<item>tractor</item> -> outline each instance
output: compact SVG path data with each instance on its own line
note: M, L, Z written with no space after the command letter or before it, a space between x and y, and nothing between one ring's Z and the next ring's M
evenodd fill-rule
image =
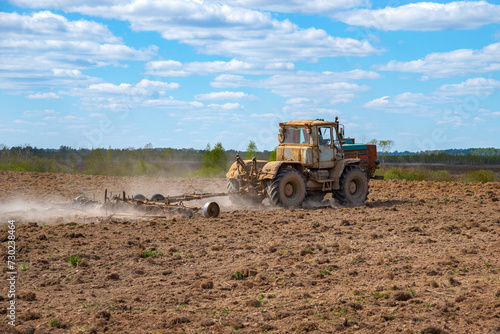
M276 161L253 160L243 160L237 155L235 161L226 175L227 179L227 188L230 200L235 204L243 205L251 203L260 204L266 197L272 205L287 208L300 206L305 200L322 201L326 193L332 193L333 197L343 206L355 206L364 205L369 192L368 180L375 177L375 169L380 168L375 145L354 144L354 140L350 138L344 139L344 127L339 122L337 117L333 123L322 119L310 120L297 120L279 124L279 145L276 150Z

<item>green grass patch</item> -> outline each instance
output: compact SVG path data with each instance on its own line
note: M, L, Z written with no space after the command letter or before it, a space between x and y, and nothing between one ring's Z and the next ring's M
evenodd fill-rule
M161 250L142 250L141 254L139 255L144 258L152 257L153 258L158 257L164 254L165 253Z
M411 169L409 168L392 168L387 170L384 175L385 179L394 179L415 181L419 181L428 180L430 177L430 170L422 168Z
M47 323L52 327L57 327L58 325L57 319L50 319Z
M477 171L468 171L465 175L464 177L464 181L469 182L484 182L482 183L489 182L497 181L500 179L499 178L498 174L495 178L495 174L493 171L487 170L479 170Z
M81 263L82 259L77 255L73 255L68 258L68 262L74 267L78 266Z
M469 171L461 175L454 175L446 170L440 170L434 171L424 167L417 167L415 168L391 168L384 171L383 169L377 171L377 175L383 175L385 179L392 180L390 179L416 181L432 181L449 182L453 181L472 182L491 182L500 181L500 174L489 170L485 170Z

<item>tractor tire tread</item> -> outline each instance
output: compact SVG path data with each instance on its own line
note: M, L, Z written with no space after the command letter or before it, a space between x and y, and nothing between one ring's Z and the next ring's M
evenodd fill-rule
M339 189L333 192L333 196L340 204L344 206L355 205L362 205L366 202L369 192L369 185L368 178L366 178L366 186L367 189L364 200L360 203L352 203L347 199L345 195L345 190L346 184L345 184L347 176L353 171L357 170L361 172L366 177L366 176L359 167L355 166L346 166L339 180Z
M280 170L279 170L275 178L268 181L268 185L266 189L269 201L273 206L279 206L284 207L285 205L281 202L279 190L280 184L286 174L290 173L297 173L301 178L304 183L304 200L307 194L306 181L304 177L300 172L295 169L291 168L285 168Z

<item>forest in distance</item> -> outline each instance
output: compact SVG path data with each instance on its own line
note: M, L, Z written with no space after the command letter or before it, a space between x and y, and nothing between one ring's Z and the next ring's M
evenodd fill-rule
M97 175L126 176L135 176L140 175L155 176L222 177L234 161L234 157L238 154L245 159L250 159L255 156L259 160L275 160L276 151L259 151L255 143L250 141L246 151L225 150L220 142L213 146L209 145L203 150L192 149L155 148L149 143L143 148L130 148L120 149L112 148L76 149L66 146L62 146L58 149L39 148L28 145L12 147L0 145L0 170L42 172L90 174ZM469 148L432 151L410 152L377 152L383 164L437 164L460 165L500 165L500 149L492 148Z

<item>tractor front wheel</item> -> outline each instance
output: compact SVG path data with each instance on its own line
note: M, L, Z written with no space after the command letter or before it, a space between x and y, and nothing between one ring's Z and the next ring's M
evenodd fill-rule
M338 200L341 205L356 206L364 205L367 198L369 189L368 180L365 174L359 167L353 166L346 166L340 178L339 183L340 189L335 191L333 194L334 198Z
M262 203L262 199L261 199L257 197L251 197L243 196L237 193L240 189L239 188L239 184L238 180L234 179L227 179L227 186L226 188L229 193L234 193L230 195L229 194L229 199L233 205L241 207L248 206L253 206L258 205Z
M298 207L303 201L306 195L306 182L302 174L298 170L291 168L286 168L279 170L275 178L268 181L267 192L267 196L271 204L275 206L281 206L286 208L293 207Z

